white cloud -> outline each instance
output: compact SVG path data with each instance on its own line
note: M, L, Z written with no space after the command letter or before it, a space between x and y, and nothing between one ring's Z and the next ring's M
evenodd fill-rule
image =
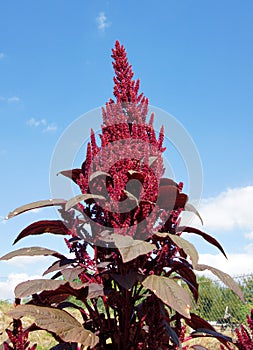
M47 124L46 128L43 129L43 133L56 131L58 128L56 124L53 123L48 125Z
M56 124L54 123L49 124L45 118L38 120L34 118L30 118L26 123L29 127L39 128L38 127L42 128L42 131L43 133L56 131L58 128Z
M20 97L16 96L7 97L1 96L0 97L0 101L9 103L10 104L20 103L21 101Z
M228 260L221 254L211 255L213 254L200 254L199 263L209 265L229 274L229 275L233 277L241 275L249 274L253 274L253 256L252 252L245 250L245 253L237 254L227 254ZM209 272L205 271L204 274L210 276ZM250 248L253 250L253 247Z
M100 12L97 18L96 17L97 26L99 31L104 32L106 28L110 27L111 25L111 23L107 21L107 18L104 12Z
M0 60L4 58L5 56L6 55L2 52L0 52Z
M9 97L7 100L8 103L18 103L22 100L17 96L12 96L13 97Z
M17 284L30 279L42 278L41 277L40 275L33 275L29 276L28 274L24 273L12 273L7 276L5 281L0 281L0 299L3 300L13 300L14 298L14 290Z
M248 238L253 238L253 217L252 213L253 193L253 186L248 186L246 187L229 189L215 197L202 200L199 209L200 214L204 222L204 226L205 230L216 231L230 231L235 229L239 229L244 231ZM199 221L195 217L193 221L195 226L199 226Z

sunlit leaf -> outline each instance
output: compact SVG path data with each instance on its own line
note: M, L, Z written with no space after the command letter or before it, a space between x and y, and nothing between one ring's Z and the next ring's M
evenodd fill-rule
M149 253L154 249L157 247L153 244L140 240L135 240L131 237L129 236L124 236L116 234L113 234L112 236L116 246L119 250L122 257L122 259L124 263L132 260L136 258L141 255L143 255Z
M106 177L110 177L110 174L102 171L96 171L94 172L90 175L89 180L90 182L94 180L96 178L101 176L106 179Z
M25 316L29 316L35 319L35 323L41 328L57 334L63 341L68 342L75 342L80 343L84 346L88 346L92 348L97 344L99 340L97 336L91 332L83 328L82 324L79 323L74 317L64 310L60 310L55 308L43 307L32 305L18 305L14 310L9 311L8 315L13 318L19 318Z
M186 210L184 211L189 211L195 213L198 217L200 220L202 225L203 225L203 221L199 213L195 207L191 204L190 203L186 203L184 209Z
M79 202L83 201L100 199L101 200L105 200L105 197L101 196L102 195L90 194L81 194L72 198L68 201L67 202L65 206L65 210L67 211L71 208L78 204Z
M43 220L31 224L22 231L21 232L15 240L13 244L17 243L19 240L25 237L32 235L37 235L45 233L50 233L54 234L65 235L69 234L69 230L64 223L60 220Z
M67 177L71 179L72 179L76 184L80 177L81 172L82 174L82 170L78 168L70 170L65 170L58 173L57 175L61 174L62 175Z
M160 182L159 186L161 187L162 186L173 186L178 187L178 184L173 180L169 178L162 178L161 177Z
M150 167L151 167L155 161L156 161L158 157L156 156L151 156L150 158L149 156L148 165Z
M88 298L92 299L93 298L98 298L100 296L104 296L104 286L103 284L93 283L88 283L85 285L88 285Z
M71 259L65 258L54 262L43 274L43 276L49 273L54 272L60 270L66 269L66 267L71 265L77 261L75 259Z
M142 282L143 286L151 291L166 304L172 308L186 318L190 318L191 298L189 294L185 289L172 279L165 277L153 275L150 275Z
M236 283L232 277L228 274L220 270L215 268L208 265L200 264L199 264L194 268L198 271L210 270L208 271L210 271L216 276L229 288L236 294L237 294L239 298L243 301L244 301L244 296L242 291L238 283Z
M183 232L194 233L201 236L208 242L217 247L223 254L227 259L225 252L220 244L215 238L208 234L193 227L178 227L177 230L179 232Z
M35 280L30 280L23 282L19 283L15 288L14 292L16 298L23 298L27 297L44 290L54 290L58 288L60 286L65 283L63 280L57 280L37 279L33 279Z
M67 200L61 199L51 199L47 200L44 200L38 201L28 204L22 206L15 209L14 211L10 212L6 218L7 219L9 219L22 213L27 211L44 207L51 206L56 206L61 205L61 206L65 205L66 201Z
M73 268L73 267L71 268L66 268L61 271L62 274L66 281L71 282L78 278L79 274L85 270L85 269L81 267L77 267Z
M0 258L0 260L7 260L11 259L15 257L24 256L53 256L59 258L65 258L64 255L61 254L53 250L41 247L29 247L25 248L21 248L6 254Z
M193 244L188 241L177 235L168 234L168 235L172 241L188 255L191 259L193 267L197 265L199 257L196 249Z

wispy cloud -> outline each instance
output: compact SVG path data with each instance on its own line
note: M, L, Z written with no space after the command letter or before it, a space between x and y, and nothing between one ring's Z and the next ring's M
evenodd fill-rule
M0 60L4 58L6 55L2 52L0 52Z
M9 104L14 104L19 103L21 102L21 98L17 96L13 96L9 97L0 96L0 102L7 102Z
M43 133L52 132L56 131L58 128L56 124L54 123L50 123L52 124L48 124L43 130Z
M104 32L106 28L110 27L111 26L111 22L108 22L107 17L104 12L100 12L96 19L97 27L100 32Z
M22 100L17 96L13 96L8 98L7 97L7 102L10 103L18 103Z
M30 118L26 123L29 127L35 128L39 128L44 133L53 132L57 130L58 128L56 124L54 123L48 123L46 119L45 118L41 119Z

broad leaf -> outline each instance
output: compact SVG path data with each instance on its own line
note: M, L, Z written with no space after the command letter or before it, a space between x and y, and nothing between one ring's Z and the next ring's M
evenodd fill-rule
M54 290L58 288L60 286L65 283L63 280L59 280L33 279L35 280L30 280L23 282L19 283L15 288L14 292L16 298L24 298L32 295L41 291L48 290Z
M110 274L115 281L124 288L129 290L130 289L132 288L136 281L138 276L136 271L132 270L130 272L125 275L124 275L113 273Z
M227 258L225 252L219 242L214 238L210 235L204 232L193 227L178 227L177 230L177 232L183 232L194 233L201 236L208 242L215 246L221 251L223 255Z
M77 261L74 259L69 259L65 258L54 262L43 274L43 276L49 273L54 272L59 270L63 270L67 268L66 267L71 265Z
M61 254L53 250L41 247L28 247L26 248L21 248L6 254L0 258L0 260L7 260L11 259L15 257L24 256L41 256L39 255L48 256L53 256L59 258L65 258L64 255Z
M229 288L236 294L237 294L239 298L243 301L244 301L244 296L242 291L240 287L234 280L231 276L224 272L218 269L212 267L208 265L200 264L199 264L194 268L198 271L210 270L208 271L210 271L216 276Z
M105 200L105 197L101 196L102 195L88 194L81 194L72 198L68 201L67 202L65 206L65 210L67 211L78 204L78 203L82 201L93 200L100 199Z
M64 223L60 220L43 220L31 224L22 231L21 232L15 240L13 244L17 243L19 240L25 237L32 235L37 235L45 233L49 233L63 235L67 235L69 234L69 230Z
M67 200L61 199L50 199L48 200L44 200L38 201L28 204L22 206L17 208L13 211L9 213L6 219L9 219L22 213L27 211L39 208L50 206L56 206L61 205L61 206L65 205L66 201Z
M93 298L98 298L100 296L104 296L104 288L103 284L93 283L88 283L84 285L88 285L88 298L92 299Z
M76 184L80 177L81 172L82 174L82 170L78 168L70 170L65 170L58 173L57 175L61 174L62 175L67 177L71 179L72 179Z
M173 186L177 188L178 188L178 184L173 180L169 178L161 178L160 181L159 187L160 185L160 187L165 186Z
M183 316L190 319L191 298L188 292L182 287L172 279L165 277L154 275L150 275L142 282L143 286L151 291L166 304Z
M193 244L179 236L178 235L168 234L168 235L172 241L188 255L191 259L193 267L194 267L197 265L199 257L196 249Z
M66 282L63 280L33 279L35 280L29 280L21 283L16 286L14 293L17 298L23 298L28 297L32 295L41 291L45 292L46 291L54 291L58 290L64 293L69 292L70 294L78 296L81 292L81 289L85 290L88 286L88 298L96 298L104 295L103 290L103 285L95 283L85 283L85 284L77 282Z
M84 268L80 267L76 267L74 268L66 268L61 271L62 274L66 281L71 282L78 278L79 274L85 270Z
M25 316L30 316L35 319L35 323L41 328L57 334L63 341L68 342L75 342L80 343L84 346L93 348L97 344L99 340L97 336L93 333L83 328L83 327L75 318L65 311L54 308L45 307L41 307L33 305L18 305L14 310L9 311L8 315L13 318L19 318Z
M144 255L148 253L153 252L151 251L157 247L153 244L140 240L134 240L132 237L128 236L124 236L117 234L113 234L112 236L116 246L118 248L122 258L123 262L125 263L134 259L141 255Z
M190 203L186 203L185 208L184 206L185 211L187 211L192 212L196 214L200 220L202 225L203 225L203 221L199 213L195 207L191 204Z
M157 204L161 209L170 210L181 208L184 208L188 199L187 195L183 193L180 193L177 187L173 185L168 185L170 186L160 186L159 189L157 201Z

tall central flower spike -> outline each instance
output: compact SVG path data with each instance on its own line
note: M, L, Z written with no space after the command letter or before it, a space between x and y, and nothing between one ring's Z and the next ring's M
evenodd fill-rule
M124 234L140 239L145 239L155 231L162 228L166 225L166 229L174 227L178 217L186 204L187 196L181 192L182 184L177 185L172 179L161 178L164 172L162 155L163 151L164 130L162 126L157 137L153 126L154 114L151 114L148 121L148 98L139 92L140 80L133 80L134 73L131 66L128 62L124 46L117 41L115 47L112 51L113 67L115 72L114 83L114 91L115 101L111 99L102 110L103 122L99 145L93 130L91 130L91 139L87 147L86 159L81 168L73 170L71 174L67 172L62 173L73 178L81 188L85 205L80 208L84 213L90 224L93 232L92 236L98 235L106 229L112 229L114 233Z

